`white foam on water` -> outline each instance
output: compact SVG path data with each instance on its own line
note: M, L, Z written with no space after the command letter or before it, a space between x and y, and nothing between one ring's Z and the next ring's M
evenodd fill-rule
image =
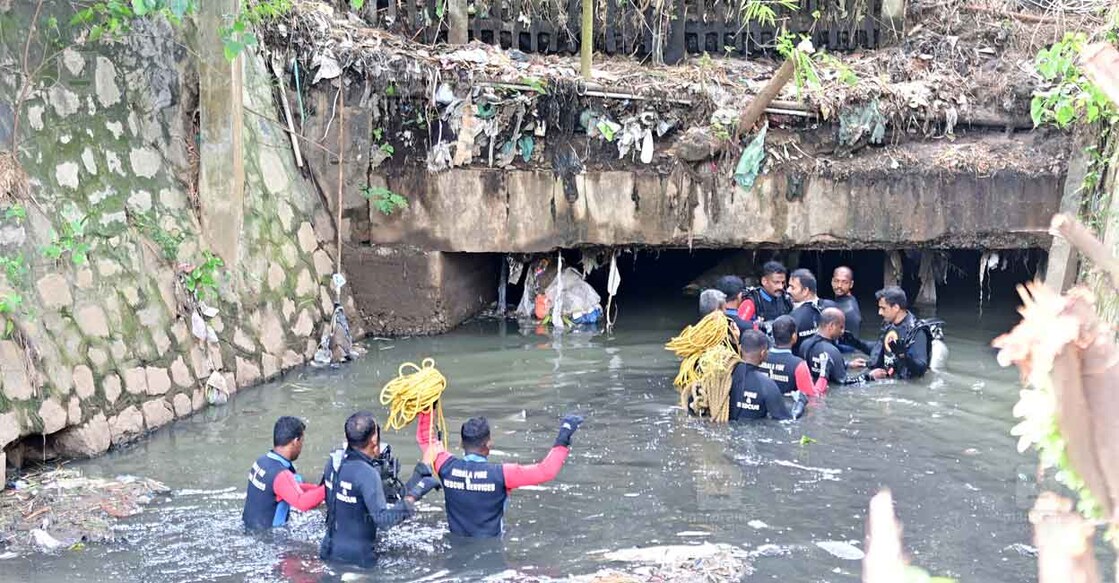
M841 559L855 561L861 560L865 557L865 553L860 549L847 542L841 541L815 541L816 545L830 554Z

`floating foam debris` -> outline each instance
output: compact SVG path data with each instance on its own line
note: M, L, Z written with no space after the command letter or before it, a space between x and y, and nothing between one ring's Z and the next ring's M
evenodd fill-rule
M749 553L752 556L758 556L767 557L780 556L789 554L791 549L776 544L768 543L769 544L764 544Z
M712 535L710 532L702 531L682 531L677 533L676 532L676 536L683 537L704 537Z
M232 492L239 490L235 487L227 487L229 488L216 489L212 490L206 489L187 489L175 490L174 493L177 496L207 496Z
M1009 545L1003 549L1005 551L1009 550L1017 553L1020 555L1030 557L1035 557L1039 554L1035 547L1022 543L1015 543L1010 545Z
M841 559L854 561L861 560L865 557L865 553L861 550L849 543L841 541L816 541L814 544L834 556Z
M792 468L821 473L827 479L838 480L838 476L843 473L841 469L822 468L806 466L787 460L774 460L774 464Z
M747 525L755 529L761 529L768 528L768 525L764 522L760 520L755 519L748 522Z

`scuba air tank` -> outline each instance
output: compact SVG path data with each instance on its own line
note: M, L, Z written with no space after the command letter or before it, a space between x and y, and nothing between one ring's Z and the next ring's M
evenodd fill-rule
M944 340L943 325L939 322L930 324L929 329L932 340L929 350L929 368L938 372L942 372L947 370L949 355L949 348Z

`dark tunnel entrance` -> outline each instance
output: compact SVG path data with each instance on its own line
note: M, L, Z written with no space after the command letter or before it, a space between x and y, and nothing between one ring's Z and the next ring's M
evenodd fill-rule
M728 249L660 249L619 250L617 260L621 283L615 300L620 308L619 322L624 321L626 311L634 307L689 306L697 310L697 293L700 288L709 287L717 276L727 274L743 276L751 286L756 284L762 264L770 260L780 261L791 271L798 268L810 269L817 277L820 298L832 298L831 279L833 270L844 264L855 272L855 291L868 323L877 324L874 292L884 286L888 257L893 257L892 265L900 267L900 284L912 303L916 304L924 278L931 273L935 281L935 305L915 305L914 309L921 317L929 317L946 308L956 311L973 312L978 317L997 314L1000 327L1020 303L1015 287L1043 273L1047 254L1041 249L985 250L976 249L911 251L875 250L841 251L834 250ZM603 249L563 250L563 264L582 273L584 258L594 257L597 264L584 278L601 296L605 308L611 250ZM516 309L524 291L524 276L507 287L507 303L510 314ZM557 253L517 257L526 263L525 272L533 261L545 256L554 264Z

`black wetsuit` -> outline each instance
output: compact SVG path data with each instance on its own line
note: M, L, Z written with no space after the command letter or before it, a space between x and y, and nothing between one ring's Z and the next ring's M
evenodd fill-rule
M814 381L819 379L822 375L826 376L829 384L851 384L859 381L859 378L848 378L846 374L846 364L843 356L833 341L816 334L802 343L799 348L801 357L807 362Z
M813 336L817 333L821 313L825 308L834 307L834 303L829 300L824 300L817 298L800 304L794 308L790 315L796 323L797 329L796 339L794 343L794 349L801 342Z
M414 510L407 502L400 502L392 506L387 505L379 464L362 452L348 448L342 456L331 456L323 473L325 482L329 485L326 496L327 514L326 532L320 547L320 558L329 561L336 561L370 568L376 563L375 543L378 528L385 529L401 522L413 514Z
M929 355L932 339L928 328L919 327L917 318L909 311L899 324L888 323L883 326L878 340L870 354L870 367L891 371L891 375L901 379L920 378L929 369ZM899 350L897 355L888 344L896 343Z
M860 333L862 319L861 310L857 299L852 295L839 296L833 300L834 304L844 312L845 318L845 328L855 336L858 337Z
M768 417L779 420L793 419L782 393L765 371L754 365L743 362L736 365L732 373L731 398L729 420L762 419Z

